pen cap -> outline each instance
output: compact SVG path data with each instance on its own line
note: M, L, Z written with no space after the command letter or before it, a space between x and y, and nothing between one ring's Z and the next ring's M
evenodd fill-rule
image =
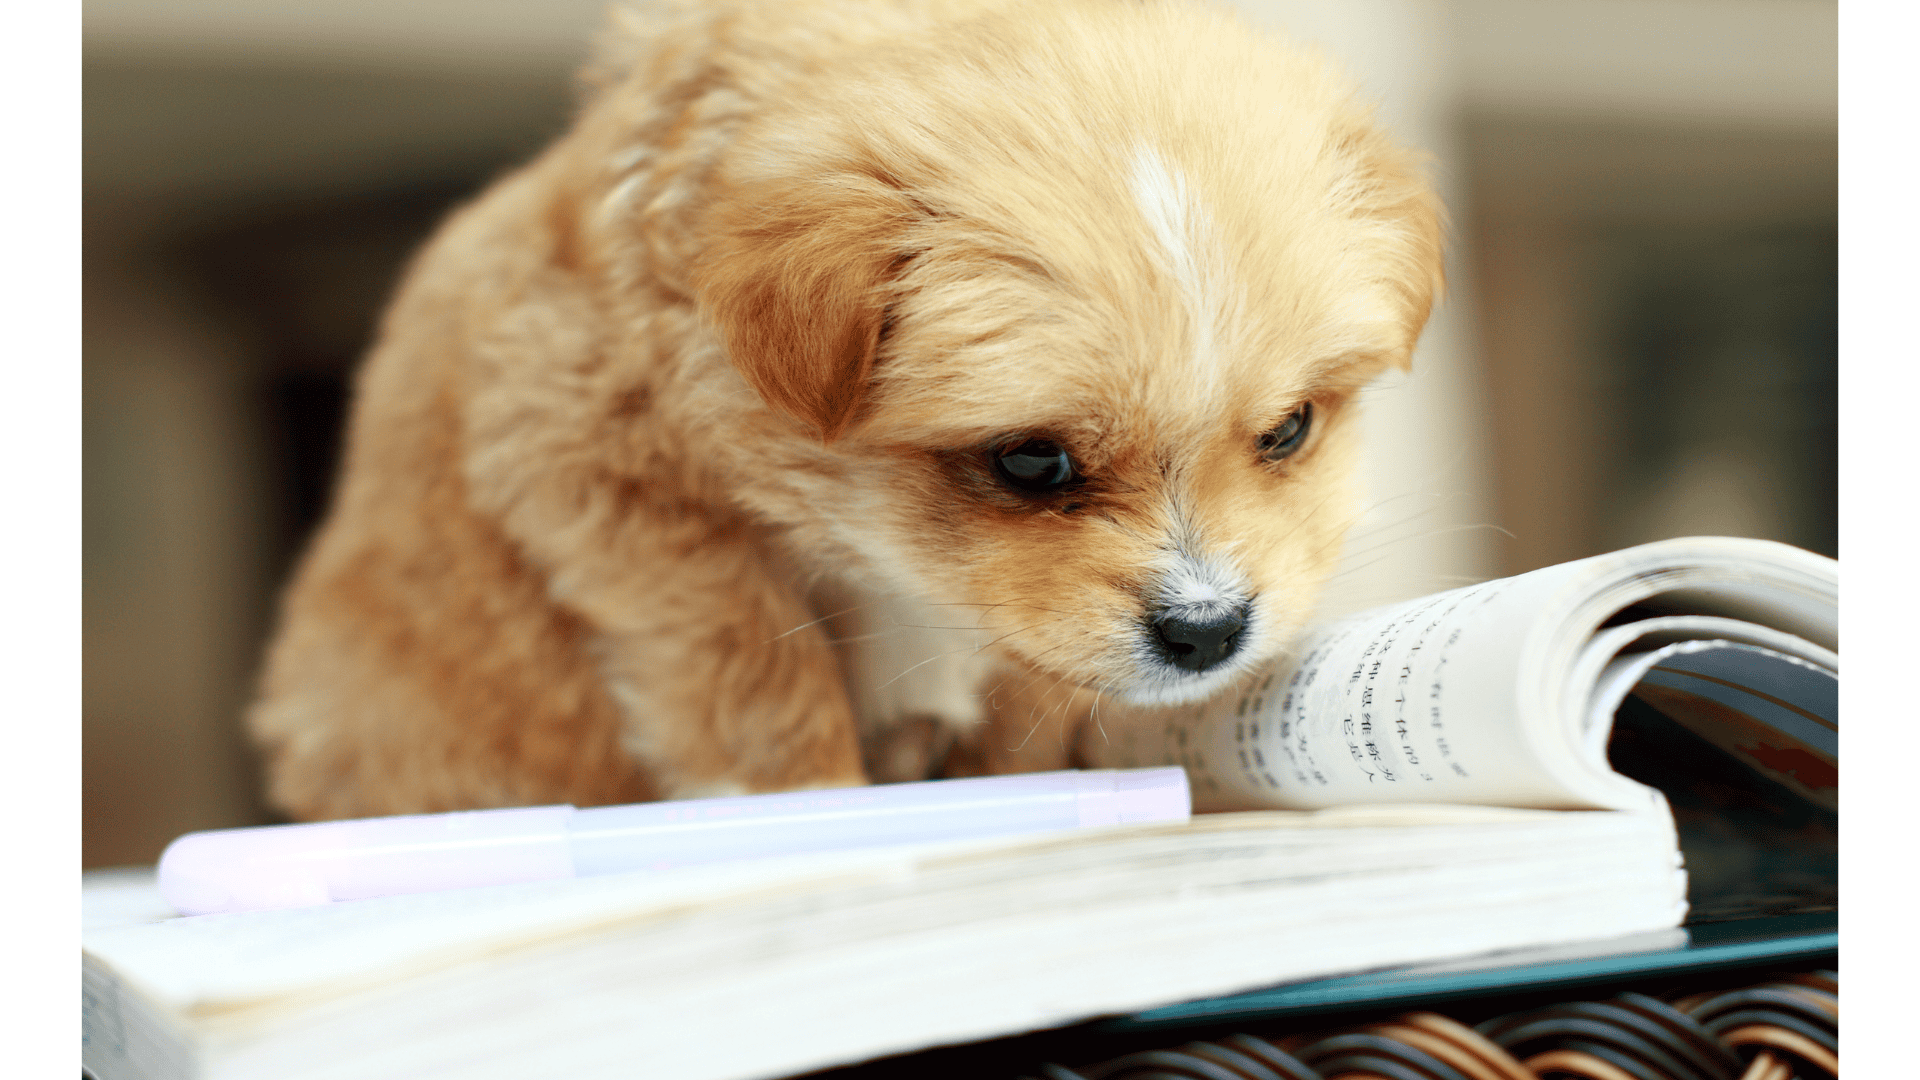
M573 868L566 826L573 807L550 806L199 832L180 837L166 849L159 866L159 882L163 895L180 913L189 915L314 905L335 901L480 885L571 877Z

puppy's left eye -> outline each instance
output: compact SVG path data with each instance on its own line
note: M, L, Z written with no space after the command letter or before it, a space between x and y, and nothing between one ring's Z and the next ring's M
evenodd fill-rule
M1257 442L1261 457L1268 462L1277 462L1295 453L1305 442L1310 429L1312 414L1312 403L1304 403L1275 428L1261 435Z
M1005 483L1014 488L1031 493L1042 494L1063 488L1077 478L1073 460L1064 448L1048 439L1030 439L998 451L993 460L994 473Z

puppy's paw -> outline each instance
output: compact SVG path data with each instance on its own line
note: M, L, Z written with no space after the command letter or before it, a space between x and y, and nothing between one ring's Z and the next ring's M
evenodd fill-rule
M678 785L670 789L666 797L672 800L719 798L739 796L753 794L744 784L730 780L715 780Z
M861 752L866 771L874 783L889 783L918 781L946 775L944 767L956 741L952 727L933 716L919 714L865 733L862 738Z
M865 786L868 782L866 776L853 775L824 778L818 781L757 788L735 780L713 780L683 784L671 788L666 798L673 800L720 798L769 793L834 789Z

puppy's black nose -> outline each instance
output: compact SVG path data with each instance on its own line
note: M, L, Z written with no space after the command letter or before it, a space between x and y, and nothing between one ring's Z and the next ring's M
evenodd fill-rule
M1174 666L1191 671L1204 671L1224 661L1236 651L1250 606L1243 602L1224 611L1213 611L1197 616L1189 612L1167 611L1154 618L1152 626L1154 640L1163 659Z

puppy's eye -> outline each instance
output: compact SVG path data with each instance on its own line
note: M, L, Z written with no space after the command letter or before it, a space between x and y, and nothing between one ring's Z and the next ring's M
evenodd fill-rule
M1279 425L1260 436L1257 444L1261 457L1268 462L1276 462L1293 454L1304 444L1310 429L1312 414L1312 403L1304 403Z
M1016 489L1032 493L1045 493L1065 487L1076 478L1074 463L1066 450L1052 441L1041 439L1030 439L998 451L994 456L992 468L1001 481Z

